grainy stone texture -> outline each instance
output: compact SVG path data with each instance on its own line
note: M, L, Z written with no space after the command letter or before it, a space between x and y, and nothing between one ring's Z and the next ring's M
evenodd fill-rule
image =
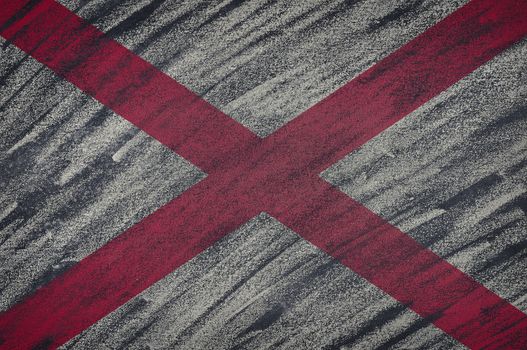
M527 223L525 217L527 132L526 73L527 41L523 41L487 64L323 173L322 176L526 312L527 308ZM2 40L0 110L0 308L5 309L207 175L71 86ZM65 5L263 137L273 131L463 4L465 1L319 1L183 2L149 0L145 1L62 1ZM248 348L376 348L431 349L462 348L459 344L346 268L331 259L266 214L261 214L66 344L67 349Z
M65 5L152 63L261 136L269 134L376 62L452 12L467 1L304 1L200 1L128 1L62 1Z
M527 183L527 63L522 58L527 56L527 39L502 54L354 152L323 173L323 177L446 259L525 312L527 307Z
M185 349L232 349L237 348L260 349L281 347L295 349L329 348L353 346L365 348L405 344L428 349L441 349L455 347L455 341L424 321L375 287L329 257L266 214L262 214L215 245L67 344L64 349L89 349L95 347L114 349L180 348Z
M0 89L1 126L0 131L0 264L0 308L4 310L25 295L33 291L204 177L201 171L126 121L81 92L12 46L4 46L2 54L1 74L4 83Z

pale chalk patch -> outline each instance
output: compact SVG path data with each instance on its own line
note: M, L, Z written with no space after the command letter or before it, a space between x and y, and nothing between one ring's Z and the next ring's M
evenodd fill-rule
M148 137L146 134L140 133L133 137L129 140L112 155L112 159L113 161L118 163L122 161L124 159L131 149L135 148L138 145L145 141Z
M422 225L446 213L446 210L439 208L435 208L430 210L415 218L409 218L407 222L403 221L399 226L400 229L404 232L408 232L413 229Z
M462 220L459 220L457 225L454 227L465 229L476 225L482 221L503 206L513 201L517 198L521 196L525 193L525 189L519 188L511 192L505 192L500 196L484 204L477 207L477 210L473 210L466 212L466 214L462 216ZM459 227L460 224L464 227Z
M491 243L486 241L480 244L465 248L464 250L457 253L453 256L448 258L448 263L452 264L462 271L470 271L472 267L476 264L479 257L486 250L492 247Z
M18 204L16 201L14 201L1 212L0 213L0 221L1 221L5 218L12 212L17 208Z

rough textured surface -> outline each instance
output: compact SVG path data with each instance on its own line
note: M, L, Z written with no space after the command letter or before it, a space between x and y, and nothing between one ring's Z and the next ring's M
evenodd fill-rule
M0 307L3 311L22 297L33 291L201 179L205 174L130 124L26 56L14 47L7 45L3 48L1 73L4 84L0 89L1 118L0 139L0 233Z
M336 262L267 215L262 214L170 275L66 345L64 349L87 349L95 347L113 349L179 348L184 349L284 348L301 349L348 347L367 348L398 346L407 344L428 349L454 348L458 345L449 337L414 314L345 267Z
M148 1L63 1L62 3L152 63L261 136L269 134L379 60L452 12L467 1L250 1L180 2Z
M203 173L42 67L2 40L0 104L0 187L0 262L0 307L5 309L204 177ZM526 123L525 40L326 171L322 176L381 215L520 308L527 312L525 186ZM461 5L463 1L263 2L231 2L113 1L62 2L263 137ZM271 348L453 348L461 346L352 272L333 261L264 213L72 340L65 348Z
M521 59L527 55L527 40L524 40L452 87L324 172L322 176L345 192L400 228L466 273L476 278L486 286L511 302L523 311L527 312L527 219L526 215L527 175L526 159L527 149L527 64Z

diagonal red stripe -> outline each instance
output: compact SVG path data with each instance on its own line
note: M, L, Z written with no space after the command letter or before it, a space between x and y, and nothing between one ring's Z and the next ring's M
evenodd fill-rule
M496 349L524 349L527 345L527 316L476 281L463 273L450 264L337 189L320 179L307 179L301 186L301 196L284 196L280 202L275 202L269 213L321 249L336 258L345 265L450 335L470 348L477 349L487 348Z
M304 112L269 137L269 143L288 145L282 150L297 162L302 161L319 173L379 133L398 121L526 35L527 31L527 1L519 0L495 1L487 0L471 2L453 13L360 75L325 99Z
M215 161L203 152L198 158L199 166L217 171L195 187L145 220L0 317L4 347L15 346L17 341L26 346L46 343L59 345L190 258L263 208L273 213L325 250L336 255L343 262L425 317L435 316L435 324L466 344L477 346L488 344L494 348L504 345L508 333L525 330L525 315L434 255L365 209L351 205L352 200L312 177L329 164L401 118L407 113L474 69L525 34L526 30L521 14L527 4L516 1L506 1L496 4L491 1L475 1L422 35L258 145L258 139L248 135L245 143L228 143L230 149L248 150L233 155L228 152L221 153ZM26 18L38 17L42 7L36 7L25 17L5 26L3 33L19 46L28 42L34 46L23 47L44 63L52 62L60 73L80 87L91 87L98 79L83 75L95 72L67 63L67 59L47 57L60 47L46 42L55 39L55 33L40 35L47 41L23 39L29 32L38 35L41 23ZM299 219L285 213L286 209L309 222L304 209L311 197L327 204L329 211L319 207L325 218L313 223L319 230L297 224ZM195 152L183 144L193 128L172 129L179 143L164 142L178 151ZM417 277L411 278L402 258L409 255L416 265ZM398 287L396 279L388 277L390 270L406 280L415 291ZM380 247L397 247L386 260L374 258ZM141 79L130 80L137 83L138 99L152 96L150 89L142 90ZM488 310L508 327L506 331L484 317ZM429 280L428 285L440 299L426 297L423 284ZM142 127L163 133L157 120ZM370 103L349 107L357 98L370 98ZM371 236L381 238L387 245L368 243ZM339 226L341 216L346 217L349 233ZM412 81L425 81L424 88L412 89ZM360 246L347 242L351 236L363 241ZM164 122L171 124L169 116L155 111L150 115L168 118ZM124 278L122 272L133 269L134 278ZM186 108L182 108L182 119L193 117ZM332 224L335 232L319 226L324 222ZM75 16L66 11L63 19L76 21ZM21 9L9 3L6 7L14 13ZM444 47L450 47L439 59L436 54ZM342 251L336 248L339 244L355 249ZM149 69L127 72L151 74ZM354 255L373 258L373 261L357 259ZM222 199L231 203L225 208L219 204ZM123 103L108 101L114 109ZM463 301L479 302L467 308ZM105 45L105 39L95 36L101 42L92 45ZM58 7L46 0L42 6ZM313 196L323 192L328 198ZM50 309L59 317L49 317ZM37 331L32 326L46 324ZM118 98L109 91L107 98ZM40 54L40 46L49 47ZM439 309L448 315L436 315ZM331 199L341 206L331 206ZM0 15L3 24L9 19ZM85 27L72 26L82 32ZM210 127L208 118L202 125ZM28 329L36 332L27 337ZM383 268L383 263L396 264ZM351 213L360 214L354 220ZM55 297L63 302L50 301ZM376 268L365 268L369 263ZM434 64L436 59L444 64ZM440 78L431 77L432 72Z
M65 7L51 0L45 0L35 4L27 1L1 1L0 34L52 70L126 119L208 173L213 170L218 159L227 159L259 139L256 135L165 74L94 27ZM19 13L26 14L15 21L9 21Z
M85 258L72 268L39 290L33 295L1 315L0 320L0 349L29 349L41 346L54 348L61 345L165 276L259 213L256 208L240 202L241 196L226 193L225 185L208 178L193 187L174 200L126 231L94 253Z

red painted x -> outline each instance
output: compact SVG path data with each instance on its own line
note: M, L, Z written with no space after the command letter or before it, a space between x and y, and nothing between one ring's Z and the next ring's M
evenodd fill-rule
M0 1L0 32L2 36L67 80L205 171L207 177L0 316L0 345L2 349L23 349L38 346L58 347L259 213L265 211L309 241L459 341L471 348L527 348L527 317L522 312L319 177L321 172L520 39L527 33L527 1L476 0L463 7L392 54L268 137L261 139L160 71L54 1Z

